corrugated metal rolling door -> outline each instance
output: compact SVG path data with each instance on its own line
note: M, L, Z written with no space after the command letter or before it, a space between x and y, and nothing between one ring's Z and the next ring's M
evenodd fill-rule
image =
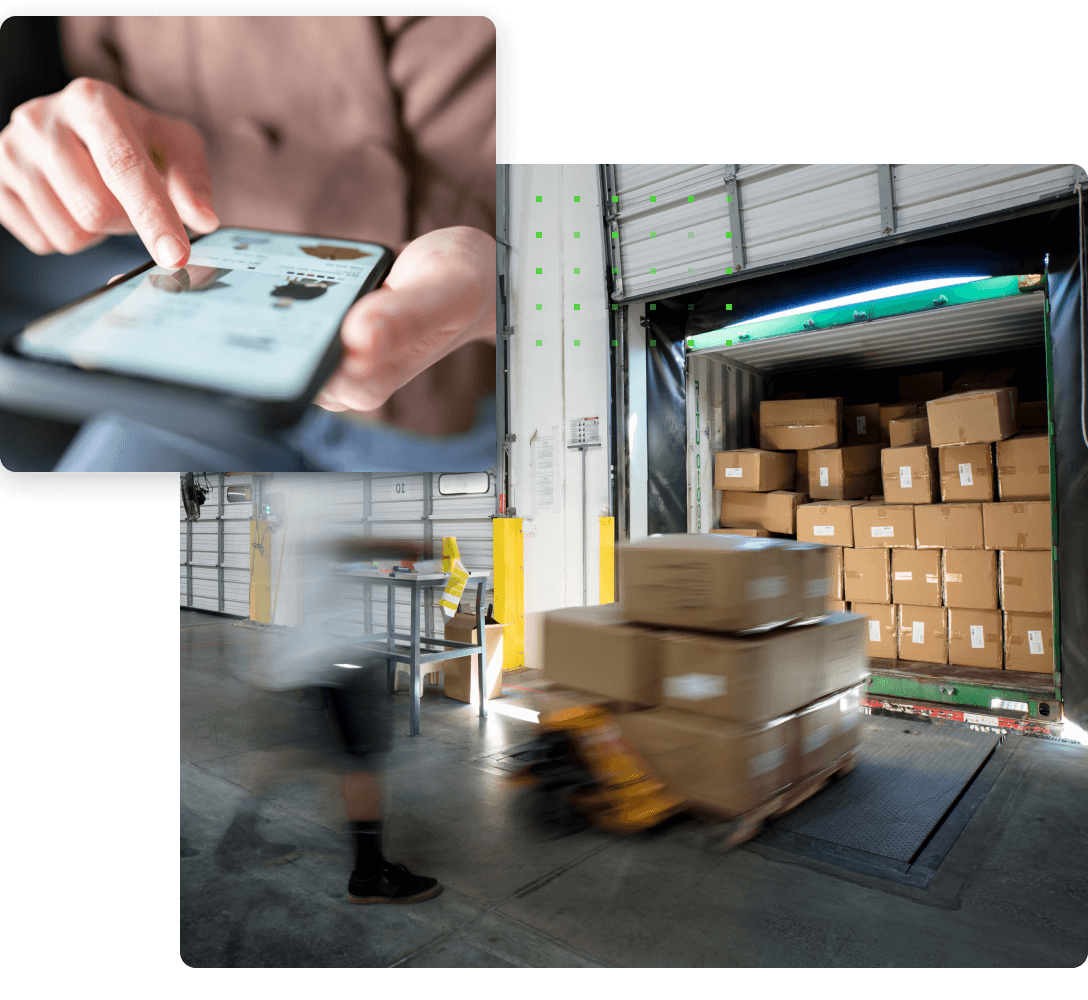
M818 255L991 214L1070 194L1084 172L1073 165L834 165L724 164L716 165L604 165L615 300L632 301L683 290L752 269L799 262Z
M180 546L180 606L248 617L250 580L249 525L253 511L253 503L226 503L225 494L227 486L252 486L252 476L211 473L198 476L198 482L211 486L199 522L186 521L184 507L179 503L181 523Z
M345 533L378 538L419 540L430 546L435 558L440 556L443 536L456 536L462 560L469 570L493 573L492 518L495 512L495 475L488 475L488 492L477 494L441 495L442 475L438 473L408 474L363 473L359 474L320 474L320 486L328 500L330 517L342 526ZM337 609L339 629L343 634L362 633L365 620L365 604L361 585L356 600L350 596L354 591L347 589L343 605ZM397 587L395 618L398 632L411 628L409 591ZM374 588L371 623L380 630L386 621L386 598L384 588ZM423 604L437 634L441 634L445 622L437 604L438 592Z

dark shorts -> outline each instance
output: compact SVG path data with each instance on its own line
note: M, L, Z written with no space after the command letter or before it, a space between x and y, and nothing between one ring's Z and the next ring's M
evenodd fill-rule
M357 670L344 672L350 675L342 686L320 688L328 724L330 749L348 756L350 765L369 768L379 766L381 755L391 748L393 732L393 698L388 694L386 662L382 660L369 663Z

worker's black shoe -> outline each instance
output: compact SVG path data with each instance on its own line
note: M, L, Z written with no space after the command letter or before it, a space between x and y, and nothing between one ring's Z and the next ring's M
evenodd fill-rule
M403 865L383 862L380 874L368 880L357 880L354 875L350 878L348 896L350 902L358 904L393 903L414 903L434 897L441 892L442 887L435 878L414 875Z

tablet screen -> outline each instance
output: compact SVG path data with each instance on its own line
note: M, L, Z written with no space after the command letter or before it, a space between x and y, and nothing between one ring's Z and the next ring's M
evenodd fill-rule
M383 255L383 248L374 244L225 227L194 242L189 262L181 269L153 267L29 324L15 341L18 351L31 356L229 392L233 394L268 399L294 399L305 389L352 303Z

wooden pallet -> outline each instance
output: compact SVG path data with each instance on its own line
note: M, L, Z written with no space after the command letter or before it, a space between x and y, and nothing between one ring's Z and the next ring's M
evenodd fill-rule
M705 803L690 804L687 810L711 823L706 839L707 849L719 852L728 851L753 838L760 832L767 821L788 812L820 791L831 781L843 777L855 768L857 761L857 752L855 748L815 774L782 790L773 797L749 812L736 816L727 815Z

